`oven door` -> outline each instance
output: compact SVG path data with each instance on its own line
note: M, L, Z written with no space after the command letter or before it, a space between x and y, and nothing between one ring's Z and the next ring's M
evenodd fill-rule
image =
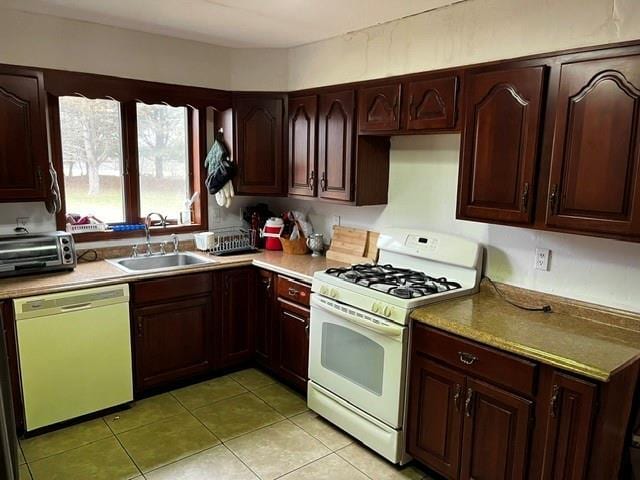
M401 427L403 416L408 328L379 317L313 293L311 300L309 371L310 380L395 429Z

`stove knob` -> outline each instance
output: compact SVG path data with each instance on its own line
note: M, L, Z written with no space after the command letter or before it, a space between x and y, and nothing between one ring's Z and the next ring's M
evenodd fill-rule
M328 293L328 288L325 286L321 286L320 291L321 294L323 295L327 295Z
M372 305L372 312L377 313L379 313L380 309L380 308L379 304L374 302Z
M385 306L383 312L384 316L386 317L390 317L392 313L392 309L388 306Z
M338 292L335 288L331 288L330 293L329 291L329 296L334 299L338 297Z

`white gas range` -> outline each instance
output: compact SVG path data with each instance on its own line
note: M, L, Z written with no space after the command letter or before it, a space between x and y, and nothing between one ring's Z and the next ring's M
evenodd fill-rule
M432 303L476 292L479 284L482 264L482 250L479 244L457 237L431 232L389 228L379 236L378 247L380 251L378 263L331 269L316 273L313 278L311 306L308 401L310 408L340 427L392 462L403 463L408 460L404 446L404 414L409 338L409 316L413 309Z

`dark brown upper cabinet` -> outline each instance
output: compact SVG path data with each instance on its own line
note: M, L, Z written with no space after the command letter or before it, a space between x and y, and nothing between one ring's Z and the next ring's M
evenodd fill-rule
M366 86L358 90L358 129L359 133L372 133L379 132L396 131L400 129L400 123L401 83L397 83L382 85Z
M389 137L356 135L355 126L355 90L349 89L324 92L318 96L318 198L357 205L387 204L389 172Z
M292 195L310 197L314 197L317 192L316 170L317 172L316 150L317 102L317 96L309 94L309 96L289 98L289 176L288 193Z
M233 100L235 144L235 160L238 165L238 170L235 180L235 190L238 195L286 195L286 172L284 150L284 121L286 108L285 101L286 96L279 94L235 94Z
M640 235L640 187L638 179L640 164L640 55L634 55L563 64L557 102L546 219L547 225L561 229L619 235Z
M318 151L319 197L326 199L346 201L351 201L353 186L353 166L352 162L354 134L355 90L344 90L339 92L324 93L319 96L319 121L318 136L319 140Z
M465 76L464 99L465 117L462 144L457 213L459 218L492 221L501 223L520 224L531 224L534 201L533 196L541 129L541 113L543 102L546 71L544 65L521 68L507 68L499 66L491 70L468 72Z
M16 67L0 66L0 202L17 201L36 201L45 199L48 177L48 143L46 127L46 96L44 88L42 72Z
M443 77L417 78L407 81L403 85L403 130L412 133L455 129L457 121L457 100L460 81L458 75L449 75Z

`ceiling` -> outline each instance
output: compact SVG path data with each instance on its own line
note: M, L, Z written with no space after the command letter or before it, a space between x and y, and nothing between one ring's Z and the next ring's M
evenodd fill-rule
M28 12L44 14L159 34L231 47L285 48L322 40L451 4L460 0L190 0L0 0L0 6Z

